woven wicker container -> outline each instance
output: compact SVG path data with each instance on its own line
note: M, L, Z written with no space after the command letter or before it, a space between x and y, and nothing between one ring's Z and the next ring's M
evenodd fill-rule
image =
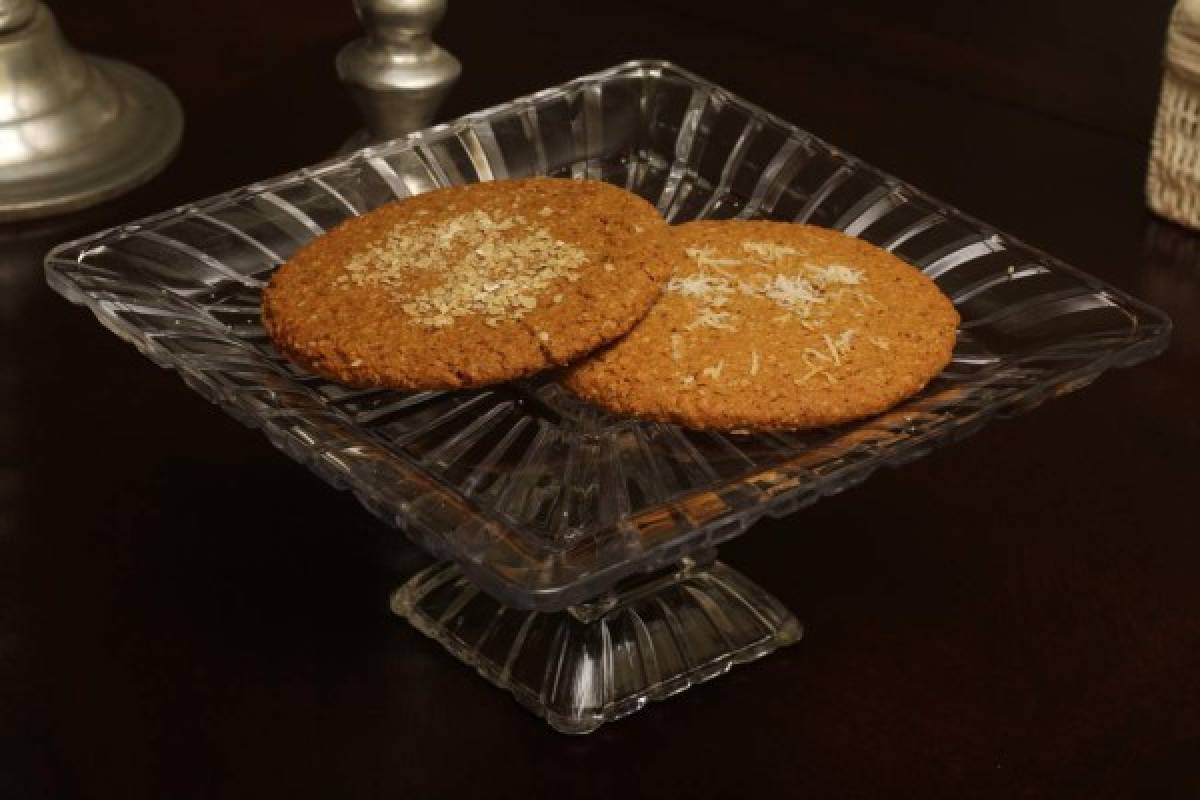
M1192 228L1200 229L1200 0L1179 0L1171 14L1164 55L1165 68L1148 172L1146 189L1148 206L1158 214Z

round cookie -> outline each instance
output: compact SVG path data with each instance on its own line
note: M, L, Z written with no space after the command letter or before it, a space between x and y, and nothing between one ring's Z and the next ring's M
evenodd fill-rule
M483 183L437 190L396 202L347 221L303 247L274 274L262 297L264 326L280 351L311 372L354 386L421 390L475 387L508 380L566 363L626 333L651 307L680 256L658 235L668 227L651 204L630 193L600 181L533 178Z
M826 426L881 412L920 390L950 360L960 316L931 279L886 251L838 232L812 226L762 221L700 221L677 226L669 235L686 254L654 308L625 338L565 371L563 383L582 398L612 411L703 429L797 429Z

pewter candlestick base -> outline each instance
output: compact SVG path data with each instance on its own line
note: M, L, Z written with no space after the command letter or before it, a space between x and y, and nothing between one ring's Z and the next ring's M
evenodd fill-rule
M135 67L107 59L80 56L63 38L50 11L42 4L25 0L0 0L0 222L41 217L83 208L125 192L156 174L176 152L182 133L182 112L176 99L162 83Z

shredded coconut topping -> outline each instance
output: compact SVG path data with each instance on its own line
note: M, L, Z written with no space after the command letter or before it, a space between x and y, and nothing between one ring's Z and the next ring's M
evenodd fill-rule
M730 312L717 311L708 307L702 307L698 312L695 320L687 326L688 331L699 327L735 331L736 327L732 321L732 316Z
M666 288L668 292L672 292L683 296L700 300L710 306L718 307L728 302L728 295L733 294L735 290L729 280L723 276L700 273L687 276L681 278L677 277L671 279Z
M558 280L577 281L587 257L581 248L554 238L549 231L518 216L496 217L480 209L446 219L435 225L409 223L396 226L378 242L355 255L345 266L346 273L336 283L376 288L393 293L403 312L429 328L451 326L457 317L480 315L492 327L502 320L518 320L537 307L537 295ZM414 293L404 291L415 273L444 270L444 279L434 286Z
M806 278L776 274L774 279L761 288L754 287L755 290L747 291L743 287L743 292L749 294L758 293L774 301L781 307L804 319L810 316L813 304L821 304L825 302L823 294Z
M725 364L724 360L722 359L714 366L706 368L701 371L703 375L712 379L713 380L719 380Z
M814 265L802 260L804 254L796 248L775 243L749 241L741 245L746 258L722 258L713 247L691 247L684 252L701 268L699 272L670 279L666 291L695 300L701 305L689 329L700 327L737 331L737 321L731 313L719 310L737 293L769 299L788 313L778 316L777 320L799 318L808 329L819 328L819 322L810 320L817 308L849 292L865 305L873 299L859 286L865 282L865 274L860 270L840 264ZM740 275L734 268L752 266L753 272Z
M864 279L864 273L860 270L842 265L833 264L823 266L809 267L809 272L814 283L822 288L837 285L856 286L862 283Z
M749 254L767 263L773 263L791 256L799 255L800 251L789 246L768 242L749 242L742 242L742 249Z
M807 368L807 372L793 381L798 385L803 385L816 376L824 377L831 386L839 382L832 369L840 366L851 351L857 332L853 329L847 329L835 336L825 333L821 335L826 349L806 348L802 354L802 360Z
M702 267L727 267L738 266L743 262L739 259L725 258L718 257L715 249L710 247L703 248L688 248L684 251L687 256L695 261Z

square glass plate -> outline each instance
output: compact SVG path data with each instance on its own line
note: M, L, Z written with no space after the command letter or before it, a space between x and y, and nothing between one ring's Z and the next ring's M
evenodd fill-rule
M1170 325L1163 313L930 197L695 75L662 61L627 63L403 138L59 246L46 259L48 283L161 366L176 369L187 383L339 488L350 488L370 511L405 530L431 553L456 562L468 578L508 606L549 612L594 599L629 575L658 570L742 532L765 514L782 515L860 482L880 466L897 466L976 430L991 418L1027 410L1047 398L1085 386L1109 367L1133 365L1165 349ZM670 221L739 217L804 222L835 228L888 249L931 276L952 300L963 317L953 361L922 393L886 414L851 425L803 433L717 434L610 416L575 400L549 378L462 392L409 394L353 390L307 374L279 356L264 333L259 314L260 291L274 269L306 242L348 218L391 201L442 186L534 174L595 178L621 185L653 202Z

